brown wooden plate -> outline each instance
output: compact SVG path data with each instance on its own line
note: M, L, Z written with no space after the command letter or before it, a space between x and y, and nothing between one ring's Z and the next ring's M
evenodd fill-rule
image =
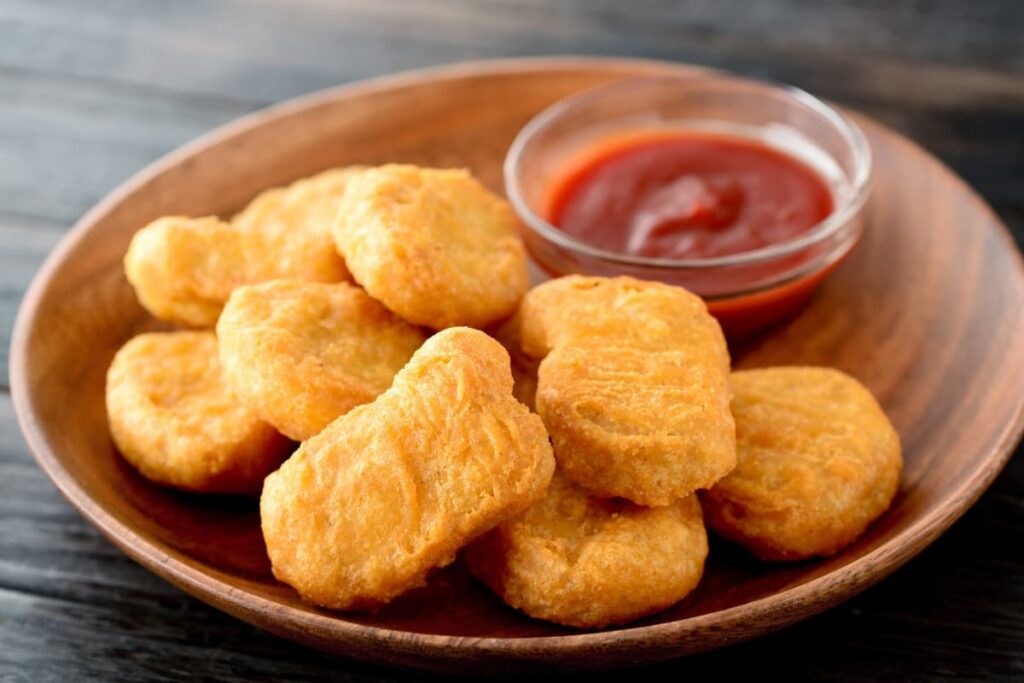
M556 99L613 79L659 72L692 73L693 67L629 60L537 59L477 63L409 73L322 92L255 113L187 145L135 176L85 216L50 256L21 305L11 353L13 395L21 427L41 467L82 514L131 557L181 588L228 613L288 638L361 659L446 670L547 667L592 668L672 658L762 634L833 606L892 572L936 538L974 502L1006 463L1024 428L1024 276L1019 254L996 216L970 188L924 150L867 118L855 117L870 139L877 168L865 240L798 317L733 351L739 367L799 363L833 365L857 377L874 390L901 434L907 459L902 488L892 508L857 544L831 559L787 565L762 565L725 544L714 544L703 584L683 602L638 624L596 632L577 632L530 620L505 607L457 564L434 575L429 585L373 615L332 614L304 603L270 574L254 502L192 496L160 489L140 478L116 453L106 428L103 375L115 351L131 336L155 325L138 304L122 272L122 258L134 230L163 214L230 214L259 191L338 164L402 161L435 166L468 166L495 190L501 187L500 165L513 136L529 118Z

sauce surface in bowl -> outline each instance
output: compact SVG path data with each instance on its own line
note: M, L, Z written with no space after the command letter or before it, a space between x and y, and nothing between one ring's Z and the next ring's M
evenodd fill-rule
M737 254L788 241L808 231L834 211L833 195L826 180L805 162L756 140L739 136L699 131L676 131L634 135L602 144L586 154L554 184L548 196L548 221L570 236L603 250L636 256L684 259L696 259Z

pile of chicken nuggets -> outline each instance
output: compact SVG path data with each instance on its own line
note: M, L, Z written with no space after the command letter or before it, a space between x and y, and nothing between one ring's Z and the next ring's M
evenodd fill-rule
M796 560L833 554L855 541L888 507L897 491L902 463L899 436L869 391L839 370L789 366L733 372L721 329L700 298L679 287L640 280L569 275L530 288L524 249L513 210L466 171L387 165L334 169L261 194L232 219L160 217L136 234L125 257L125 271L144 308L184 330L135 336L117 353L108 371L106 401L111 434L120 452L142 475L159 484L196 492L258 495L263 534L274 575L315 605L338 610L374 610L427 581L430 572L462 557L470 571L511 606L530 616L582 629L624 623L667 608L691 593L701 580L708 551L707 527L766 561Z

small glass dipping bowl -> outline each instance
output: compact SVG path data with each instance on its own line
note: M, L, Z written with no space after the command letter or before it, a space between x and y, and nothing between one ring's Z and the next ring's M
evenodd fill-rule
M695 77L662 76L627 80L599 87L557 102L531 120L517 136L506 157L504 168L506 192L524 224L523 237L535 261L552 276L577 273L606 276L625 275L679 285L703 297L730 337L737 338L795 313L852 249L864 229L864 207L870 191L871 152L863 133L839 112L802 90L709 72ZM550 194L571 169L578 168L593 150L628 137L679 131L711 132L750 138L793 156L817 171L833 193L833 210L824 220L789 240L750 251L707 258L653 258L605 251L566 234L549 221Z

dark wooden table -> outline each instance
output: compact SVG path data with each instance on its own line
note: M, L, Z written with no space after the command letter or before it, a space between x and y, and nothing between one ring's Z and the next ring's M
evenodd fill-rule
M974 185L1024 242L1024 3L1016 1L812 2L793 1L624 2L620 0L422 0L418 2L363 0L109 0L0 0L0 313L4 338L0 358L6 368L10 326L25 287L50 248L87 208L138 168L202 132L265 105L326 86L407 68L486 57L565 53L649 56L711 65L795 84L876 117L926 146ZM224 680L396 680L408 675L334 658L277 639L203 605L135 565L84 522L37 469L17 429L6 384L0 399L0 679L29 681L181 679ZM873 590L822 616L758 641L642 671L643 676L674 678L760 674L819 680L1023 679L1024 666L1024 461L1017 457L972 511L929 550Z

